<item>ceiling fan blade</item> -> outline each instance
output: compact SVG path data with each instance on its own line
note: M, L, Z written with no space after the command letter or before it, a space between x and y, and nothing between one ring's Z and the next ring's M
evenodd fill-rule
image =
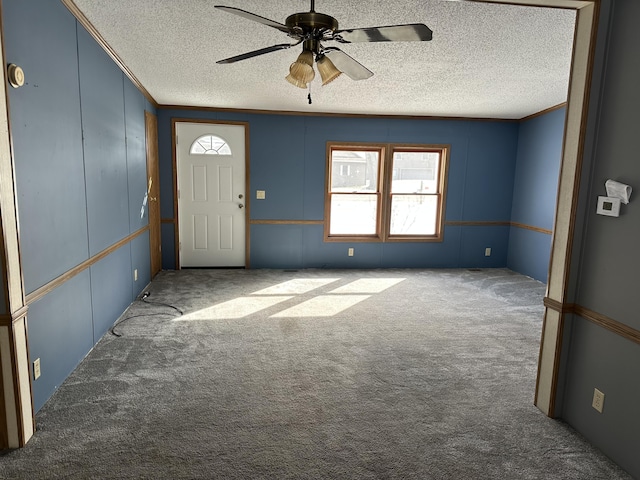
M232 63L254 57L261 55L279 50L287 49L298 44L279 44L268 47L238 55L217 61L216 64L225 64Z
M323 50L323 54L329 58L336 68L353 80L363 80L371 77L373 73L350 56L339 49L334 47L330 47Z
M215 8L252 20L277 29L285 33L289 34L289 29L285 25L269 19L238 8L217 5Z
M333 37L334 40L343 43L368 42L403 41L430 41L432 38L432 32L425 24L408 24L406 25L384 26L345 30L336 31Z

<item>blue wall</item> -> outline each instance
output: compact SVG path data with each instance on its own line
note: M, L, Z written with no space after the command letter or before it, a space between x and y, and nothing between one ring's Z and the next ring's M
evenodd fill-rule
M326 159L326 143L332 141L437 144L449 144L451 148L446 204L446 221L510 221L518 135L517 122L445 120L421 120L292 116L285 115L162 109L158 112L162 218L173 219L173 193L171 131L171 118L247 121L250 126L250 187L252 220L323 220ZM444 241L440 243L324 243L322 225L289 225L255 224L251 226L251 268L372 268L395 267L505 267L507 261L509 228L502 226L445 226ZM164 224L162 246L164 268L175 268L174 238L172 228ZM267 190L266 200L255 200L255 190ZM355 247L355 257L347 257L347 247ZM492 256L484 257L485 247L492 247Z
M155 111L144 97L60 2L47 0L4 0L3 5L3 29L7 62L20 65L25 70L26 84L20 89L9 89L10 121L16 175L21 253L25 290L29 294L147 225L147 214L140 215L146 184L146 163L144 110ZM150 280L149 237L146 231L29 305L28 318L30 359L40 358L42 376L33 382L34 404L37 411ZM133 281L133 269L138 269L138 282Z
M554 228L554 218L556 207L559 172L561 160L566 108L562 108L520 123L513 193L513 203L510 221L550 231ZM547 279L552 235L512 225L510 233L507 266L511 269L546 283Z

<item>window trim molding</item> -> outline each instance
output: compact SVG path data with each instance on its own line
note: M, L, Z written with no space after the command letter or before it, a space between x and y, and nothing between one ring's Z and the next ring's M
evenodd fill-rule
M324 208L324 242L369 242L384 243L415 242L424 243L444 241L444 235L446 200L450 152L451 146L447 144L420 144L364 142L348 142L328 141L326 145ZM380 154L378 169L378 189L376 193L380 204L377 214L376 234L360 235L330 234L331 206L331 178L332 150L342 150L369 151L378 150ZM389 234L390 226L391 202L392 194L391 190L393 154L398 151L437 151L441 154L438 179L438 193L429 195L438 195L438 209L436 222L435 235L393 235Z
M324 219L324 242L382 242L383 240L381 228L383 216L382 209L378 209L376 221L376 233L368 235L330 235L330 221L331 199L329 192L331 184L331 154L333 150L374 151L379 151L377 189L376 194L380 203L382 201L384 172L384 159L386 155L386 144L380 143L352 142L338 142L328 141L326 145L325 166Z

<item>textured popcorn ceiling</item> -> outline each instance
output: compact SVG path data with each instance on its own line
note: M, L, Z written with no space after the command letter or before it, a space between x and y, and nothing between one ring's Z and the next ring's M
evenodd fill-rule
M293 86L283 79L302 47L294 47L232 64L216 65L217 60L274 44L289 43L289 37L277 30L216 9L213 5L220 4L240 8L282 23L289 14L309 10L310 1L282 0L270 2L250 0L75 0L75 3L158 103L191 106L317 112L480 117L515 119L524 117L566 101L575 18L575 10L456 1L398 0L392 1L316 0L315 10L336 17L341 29L423 22L434 31L431 42L337 44L331 41L324 45L336 45L375 73L370 79L355 82L343 75L327 86L322 86L318 74L311 87L313 105L307 103L307 91Z

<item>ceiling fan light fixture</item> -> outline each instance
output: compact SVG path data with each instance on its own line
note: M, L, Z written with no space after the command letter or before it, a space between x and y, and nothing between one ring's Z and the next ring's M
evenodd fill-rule
M304 83L308 83L312 81L315 77L315 73L312 66L311 66L297 62L294 62L290 67L290 75L297 80Z
M336 68L336 67L330 59L324 55L319 55L317 59L317 64L318 70L322 79L322 86L326 85L331 82L339 76L340 76L342 72Z
M295 62L290 65L290 76L299 82L306 84L310 82L314 79L315 75L313 68L313 53L308 50L303 50L303 51Z
M295 86L304 89L306 89L308 84L295 78L290 74L285 77L285 78L288 82Z

